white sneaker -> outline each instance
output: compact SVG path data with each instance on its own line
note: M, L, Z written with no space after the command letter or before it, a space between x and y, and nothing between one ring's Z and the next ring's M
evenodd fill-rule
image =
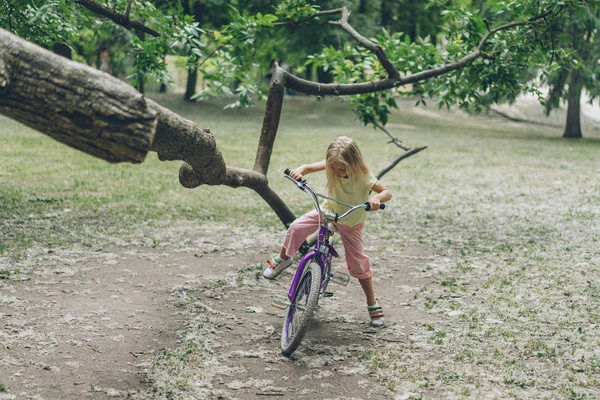
M291 257L283 261L279 256L276 255L271 258L273 259L267 261L268 265L263 274L264 277L268 279L273 279L277 277L282 272L291 265L293 261Z
M375 327L379 327L384 325L384 315L381 307L377 302L375 305L369 306L367 307L371 320L371 325Z

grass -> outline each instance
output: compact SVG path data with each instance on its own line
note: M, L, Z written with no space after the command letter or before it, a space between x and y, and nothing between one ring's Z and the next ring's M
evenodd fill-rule
M409 146L428 145L428 149L401 163L382 179L395 195L387 211L370 217L370 236L397 248L417 243L441 255L421 272L441 277L437 283L424 286L414 298L416 306L437 316L435 324L423 324L407 346L365 353L363 358L391 391L400 388L425 399L432 390L457 398L481 398L495 392L499 398L597 398L600 385L600 246L600 168L598 161L600 138L594 136L577 141L560 139L561 130L508 124L412 106L412 102L401 102L400 111L393 114L388 127ZM188 191L178 184L178 162L160 162L152 152L142 165L111 165L66 147L12 121L0 117L0 179L0 278L10 277L38 249L105 246L142 231L159 247L165 239L156 234L164 227L212 221L248 229L282 229L275 215L251 190L207 186ZM283 169L323 158L326 145L339 134L355 137L374 172L399 153L380 132L359 125L344 105L332 100L318 102L300 98L286 100L269 173L270 184L298 215L311 207L281 176ZM263 107L239 111L221 109L224 103L188 104L173 96L155 96L159 102L212 131L229 165L252 168L262 119ZM240 272L239 280L254 279L261 268L254 266ZM324 187L324 177L316 174L309 179L317 187ZM406 368L418 360L419 368ZM213 295L224 289L215 286Z

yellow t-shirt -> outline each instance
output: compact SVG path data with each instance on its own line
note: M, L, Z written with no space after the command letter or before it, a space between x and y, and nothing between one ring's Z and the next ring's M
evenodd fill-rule
M348 204L355 205L363 204L368 201L371 188L378 182L374 175L368 174L365 178L364 182L357 177L349 178L343 178L337 179L330 192L329 197ZM363 223L366 219L366 211L362 209L354 211L340 222L345 225L352 226ZM325 200L322 205L323 209L336 213L340 215L347 211L350 208L329 200Z

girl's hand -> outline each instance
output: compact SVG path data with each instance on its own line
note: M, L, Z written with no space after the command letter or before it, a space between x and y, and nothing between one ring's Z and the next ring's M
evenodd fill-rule
M290 172L289 176L298 181L302 179L303 173L302 166L291 171Z
M378 197L373 197L369 199L370 207L370 211L375 211L379 209L381 204L381 202Z

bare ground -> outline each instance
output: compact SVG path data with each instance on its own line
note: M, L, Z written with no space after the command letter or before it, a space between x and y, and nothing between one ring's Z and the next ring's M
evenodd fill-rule
M418 276L418 268L433 257L433 253L417 246L398 250L391 248L373 256L377 294L385 308L387 323L383 329L369 327L362 292L357 282L334 287L334 297L323 300L314 325L297 353L290 360L280 354L279 341L283 311L270 307L271 296L285 293L293 272L287 270L277 281L267 281L260 277L264 259L281 239L281 232L255 234L250 238L221 226L203 226L194 248L154 248L136 242L112 248L66 252L45 251L35 255L37 266L24 267L19 274L0 281L1 328L0 333L0 377L9 390L0 393L0 399L84 399L168 397L178 398L188 391L193 398L296 398L299 393L310 398L389 398L390 392L368 367L369 350L408 342L415 322L428 318L412 304L411 298L420 282L429 280ZM207 329L197 341L186 337L186 332L194 332L190 325L197 329L203 323ZM160 385L181 387L182 393L173 394ZM189 346L193 359L179 349L182 343ZM401 281L388 279L392 274L409 278ZM173 377L182 381L163 383ZM199 386L190 391L188 385Z
M369 327L361 289L355 280L345 287L333 286L334 297L323 300L313 327L292 359L284 358L278 349L283 312L270 307L270 298L286 293L292 270L272 282L260 278L264 259L277 249L283 233L279 231L245 231L212 223L196 226L171 224L160 231L112 241L110 246L56 250L35 247L18 266L18 273L0 278L0 385L0 399L223 399L306 398L314 399L505 398L600 398L599 316L600 282L597 170L566 171L559 179L539 169L530 183L520 186L524 176L507 168L489 174L511 173L503 181L516 187L512 192L489 191L489 205L476 196L469 200L471 186L464 184L462 201L445 214L426 216L426 204L420 212L431 225L451 216L457 220L444 226L443 237L428 238L429 243L446 243L433 249L408 240L401 227L389 227L380 232L367 231L367 245L373 264L376 293L386 312L386 327L379 329ZM565 191L549 200L548 180ZM0 267L13 268L9 259L0 257ZM559 198L564 207L551 207Z

